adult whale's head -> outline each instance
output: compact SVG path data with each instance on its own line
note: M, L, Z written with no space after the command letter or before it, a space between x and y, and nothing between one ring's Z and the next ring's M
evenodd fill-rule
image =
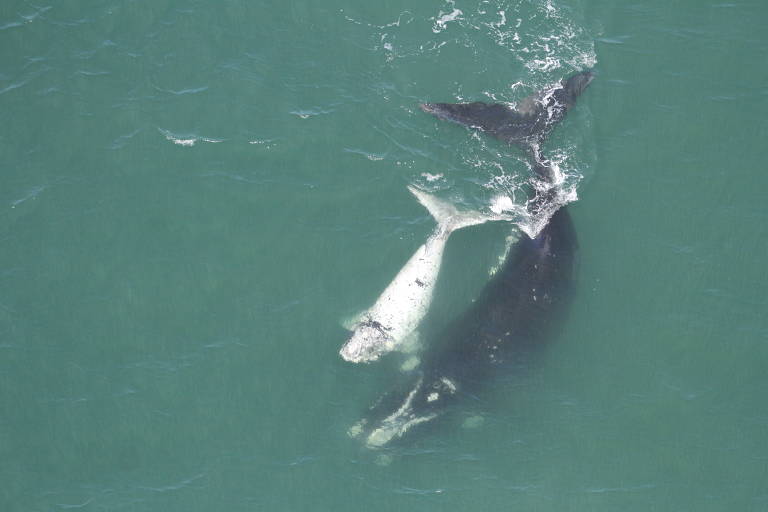
M433 373L413 372L405 377L396 388L382 396L369 410L365 417L348 430L350 437L359 438L368 448L380 448L401 437L413 427L432 420L446 412L446 408L454 402L460 390L456 381L448 376Z

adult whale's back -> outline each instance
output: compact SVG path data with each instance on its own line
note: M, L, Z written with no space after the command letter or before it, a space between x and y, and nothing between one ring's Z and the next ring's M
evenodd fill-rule
M371 409L367 417L354 428L354 434L364 434L368 447L381 446L402 435L414 426L437 417L460 396L475 393L500 369L511 366L527 357L534 349L552 337L568 304L573 282L577 240L569 213L565 207L557 211L543 230L533 239L523 236L500 269L482 291L480 296L465 313L449 325L436 337L430 341L430 350L424 357L421 369L395 390L382 397Z
M578 247L574 228L567 208L563 207L557 211L536 238L522 236L502 267L481 292L480 296L461 317L445 330L442 340L434 340L440 344L445 344L442 350L438 349L430 360L424 362L425 374L447 374L465 382L471 382L495 367L504 366L551 338L558 323L556 319L566 310L572 288L576 252Z

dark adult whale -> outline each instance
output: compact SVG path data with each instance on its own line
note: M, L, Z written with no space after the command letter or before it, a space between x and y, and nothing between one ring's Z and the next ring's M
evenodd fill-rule
M462 395L474 395L498 370L514 365L531 353L532 349L548 339L560 323L557 317L564 313L571 290L577 242L570 215L564 206L557 211L535 239L523 236L500 269L482 291L480 296L464 314L448 326L436 339L430 340L432 352L425 354L420 370L412 374L404 386L383 396L371 409L366 417L352 429L351 433L363 436L368 447L379 447L402 435L412 427L437 417Z
M545 227L533 239L523 235L500 269L483 289L479 297L465 313L449 325L430 343L419 370L412 372L398 388L384 395L371 407L367 416L350 429L350 435L363 438L368 447L380 447L401 436L414 426L431 420L442 414L462 395L473 395L499 371L520 362L538 346L551 337L559 324L558 318L565 313L572 287L577 240L571 219L566 207L556 211ZM573 76L549 93L563 109L559 114L550 109L545 112L536 108L527 115L500 105L469 104L465 105L425 104L423 108L442 117L480 128L513 143L541 143L556 122L561 119L592 79L591 71ZM538 159L534 169L540 180L549 180L553 174L544 160ZM500 108L506 109L504 115L510 121L503 121L500 115L485 115L489 112L501 112Z

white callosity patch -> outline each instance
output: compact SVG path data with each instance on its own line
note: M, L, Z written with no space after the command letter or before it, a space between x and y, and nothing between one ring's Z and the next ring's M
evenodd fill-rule
M404 350L405 343L424 317L430 307L446 244L451 233L459 228L480 224L492 220L508 219L500 215L484 215L477 212L460 212L451 204L436 198L413 187L408 188L430 212L438 223L430 237L413 255L368 311L362 315L350 338L340 350L341 357L350 362L369 362L378 359L381 355L397 350Z
M422 385L423 379L420 378L414 387L406 397L402 405L392 414L383 420L380 427L373 430L367 438L366 443L369 448L375 448L382 447L396 437L400 437L405 434L408 430L414 426L428 421L436 417L437 413L432 413L422 416L414 415L413 406L413 402L415 397L420 390Z
M441 377L429 384L429 393L423 388L423 376L418 381L395 412L390 415L381 422L380 426L372 430L366 441L367 446L371 448L382 447L393 439L403 436L408 430L417 425L432 420L438 416L437 412L431 411L420 414L414 411L414 403L419 396L429 404L437 403L443 396L456 394L458 388L455 382L446 377Z
M449 392L453 394L457 391L457 387L454 382L449 379L445 377L441 377L440 381L449 391Z
M424 423L433 419L438 415L430 414L425 416L415 416L411 415L407 417L402 417L397 419L407 418L402 421L393 421L373 431L369 437L366 444L370 448L375 448L383 446L395 438L401 437L409 430L413 427L419 424Z

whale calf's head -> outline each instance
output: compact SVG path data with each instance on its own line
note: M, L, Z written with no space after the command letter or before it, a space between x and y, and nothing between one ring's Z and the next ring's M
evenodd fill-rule
M356 327L353 333L341 349L339 353L344 360L357 363L374 361L379 358L382 354L388 351L393 344L393 340L384 327L374 321L369 321L362 323Z

